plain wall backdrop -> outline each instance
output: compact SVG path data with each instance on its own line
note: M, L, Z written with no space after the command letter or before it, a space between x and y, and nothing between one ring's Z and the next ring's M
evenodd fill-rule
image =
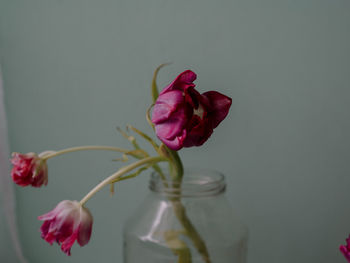
M128 143L116 131L116 126L123 127L129 123L147 132L151 132L144 117L151 100L149 89L153 71L161 62L174 62L160 72L159 85L164 86L183 70L190 68L198 74L197 86L199 91L217 90L234 98L231 113L203 147L186 149L180 151L186 166L197 166L218 169L226 175L228 184L227 196L250 230L248 262L279 263L307 263L346 262L338 250L350 231L350 161L350 0L117 0L0 0L0 60L2 64L11 150L21 152L39 152L49 149L58 150L66 147L90 144L103 144L127 147ZM119 156L111 153L87 152L57 157L49 161L49 186L38 189L16 187L20 236L25 254L31 263L98 262L122 262L122 224L147 194L148 175L144 174L138 178L117 184L115 195L111 198L106 188L89 201L87 205L95 217L91 242L84 248L73 245L71 258L64 255L57 245L50 246L40 238L38 216L50 210L62 199L78 200L97 183L121 166L111 160ZM0 257L1 262L8 260Z

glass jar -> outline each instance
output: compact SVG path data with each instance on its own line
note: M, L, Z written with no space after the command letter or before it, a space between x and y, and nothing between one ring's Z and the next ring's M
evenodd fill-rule
M124 228L124 263L235 263L245 263L247 248L247 228L240 222L225 196L226 185L224 176L218 172L197 170L198 171L186 171L181 184L165 182L155 173L151 175L149 188L150 192L147 197L136 211L127 221Z

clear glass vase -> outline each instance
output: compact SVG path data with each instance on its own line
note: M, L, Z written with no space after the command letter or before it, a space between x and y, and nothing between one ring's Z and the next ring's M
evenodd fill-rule
M225 196L226 183L223 174L211 171L193 171L186 171L181 184L165 182L156 174L152 174L149 187L150 193L135 212L127 221L124 228L124 263L228 263L245 263L247 248L247 228L240 222Z

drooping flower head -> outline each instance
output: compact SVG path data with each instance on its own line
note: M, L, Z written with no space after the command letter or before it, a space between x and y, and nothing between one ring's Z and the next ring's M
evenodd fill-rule
M213 131L227 115L232 102L232 99L216 91L209 91L201 94L196 90L193 82L196 78L196 74L190 70L186 70L177 77L173 82L163 89L155 103L152 116L152 121L155 125L155 130L159 139L172 150L178 150L184 147L200 146L210 137Z
M349 263L350 261L350 234L349 236L346 240L346 245L341 245L339 248L342 253Z
M34 187L39 187L43 185L47 185L48 181L48 171L46 161L42 159L36 154L31 152L32 153L23 154L17 153L13 153L11 161L13 166L11 173L12 178L15 183L21 186L26 186L31 185Z
M75 201L63 200L53 210L43 215L38 217L38 219L44 221L40 229L41 231L41 237L46 241L52 245L54 241L61 245L61 250L68 255L71 254L70 250L75 241L81 246L86 245L90 239L92 230L93 218L88 209L82 206L79 202Z

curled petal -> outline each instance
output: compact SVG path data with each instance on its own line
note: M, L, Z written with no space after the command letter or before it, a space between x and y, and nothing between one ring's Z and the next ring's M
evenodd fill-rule
M47 221L45 221L40 228L41 233L41 237L45 239L45 238L49 231L50 223Z
M62 201L52 210L47 213L42 215L38 217L38 219L43 221L46 220L50 220L56 217L62 212L69 210L67 209L71 210L73 206L74 208L74 203L71 202L73 201L66 200Z
M78 230L76 230L70 235L66 238L62 240L61 250L67 255L70 256L71 254L71 247L72 247L74 243L77 239L78 233L77 235Z
M206 97L208 102L210 106L210 110L209 112L211 121L212 121L213 128L215 128L219 125L222 120L224 120L228 113L232 103L232 99L218 92L214 91L210 91L202 94L205 98Z
M159 138L171 139L181 134L190 116L186 116L186 108L180 108L178 111L171 115L171 117L164 121L156 125L156 133Z
M93 223L92 216L88 210L84 208L81 209L85 210L81 212L81 222L79 226L78 231L77 241L81 247L82 246L83 246L89 242L91 236L92 230L92 225Z
M172 139L167 139L163 138L161 139L163 143L171 149L176 151L181 149L183 147L184 141L185 140L187 135L187 131L185 130L183 130L181 135L177 136Z
M195 73L190 70L186 70L180 74L174 79L172 83L171 83L166 87L164 88L160 94L161 95L172 90L179 90L184 91L189 88L191 87L195 87L196 86L192 83L196 78L197 77Z
M191 121L191 122L188 129L190 130L189 134L184 142L184 147L200 146L204 144L211 135L213 132L212 126L207 118L202 121L199 117L194 117Z
M173 113L179 108L179 105L183 105L184 101L184 97L182 92L180 91L170 91L168 92L163 94L159 96L153 108L152 121L154 123L159 123L168 119L171 115Z

